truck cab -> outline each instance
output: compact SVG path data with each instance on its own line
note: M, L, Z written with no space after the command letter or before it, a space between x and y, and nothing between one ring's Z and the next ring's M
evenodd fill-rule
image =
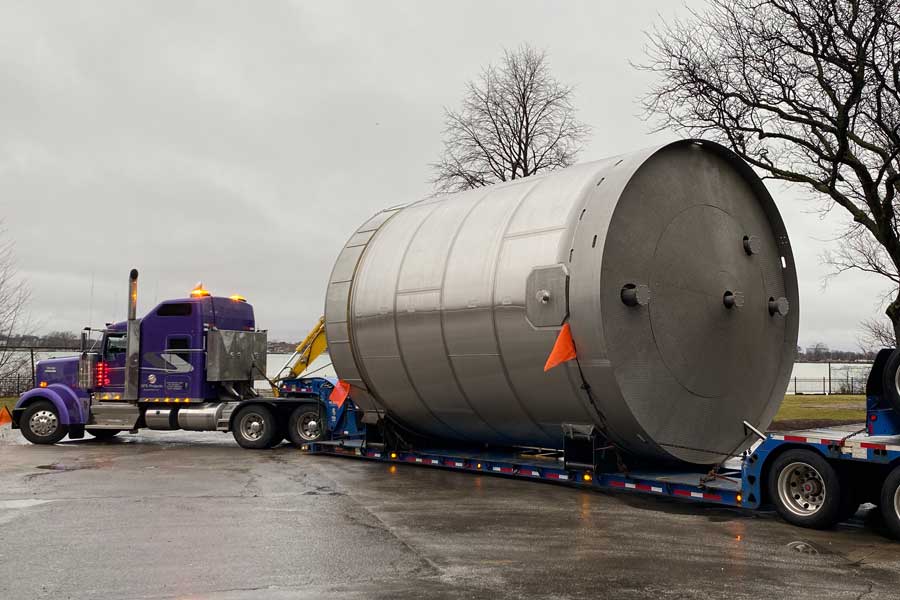
M141 428L161 429L230 430L233 411L244 401L259 398L252 382L266 377L266 332L257 330L252 306L241 296L215 297L198 285L188 297L163 301L139 320L136 315L137 271L133 270L129 279L128 321L108 324L93 341L90 328L82 333L82 350L79 356L42 360L36 366L36 387L22 395L13 411L13 427L21 429L25 437L34 443L55 443L67 435L71 438L83 438L85 430L96 437L111 437L122 431L134 431Z

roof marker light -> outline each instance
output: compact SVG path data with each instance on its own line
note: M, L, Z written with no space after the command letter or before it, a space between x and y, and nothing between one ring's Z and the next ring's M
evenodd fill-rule
M191 290L190 295L192 297L203 297L210 296L210 292L204 288L202 282L198 282L196 286Z
M238 294L234 294L229 297L232 301L239 302L246 302L246 298Z

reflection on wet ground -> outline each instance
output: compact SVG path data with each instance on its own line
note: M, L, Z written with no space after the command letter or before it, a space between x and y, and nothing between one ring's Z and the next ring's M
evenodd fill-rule
M785 524L772 514L696 505L635 494L586 492L559 486L417 467L304 455L287 446L258 452L240 450L226 434L174 432L141 434L105 442L84 439L46 448L22 444L9 429L0 432L0 598L65 597L118 598L412 598L488 597L493 598L784 598L897 598L900 581L900 546L881 535L875 511L861 510L850 523L826 532L803 530Z

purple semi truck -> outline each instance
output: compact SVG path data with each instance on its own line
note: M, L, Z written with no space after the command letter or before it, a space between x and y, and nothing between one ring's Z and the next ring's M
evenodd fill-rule
M26 439L37 444L54 444L66 436L79 439L87 432L96 438L109 438L121 432L147 428L157 430L232 431L237 442L244 448L268 448L281 442L287 436L298 443L310 441L310 422L315 423L320 413L319 396L262 397L254 390L253 381L266 378L266 332L256 329L253 307L240 296L216 297L199 287L187 298L163 301L140 320L136 315L138 272L132 269L129 279L128 321L107 325L97 343L91 344L89 327L82 334L82 350L79 356L42 360L36 366L36 387L23 394L12 411L14 428L19 428ZM292 430L300 430L304 437L292 436ZM300 422L304 427L289 427Z

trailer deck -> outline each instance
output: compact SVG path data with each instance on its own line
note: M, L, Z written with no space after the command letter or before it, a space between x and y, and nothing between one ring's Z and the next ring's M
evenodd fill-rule
M351 439L310 443L301 449L311 454L360 458L390 463L408 464L569 485L582 488L633 491L736 507L745 506L742 495L740 459L730 461L710 479L708 472L697 471L636 470L623 473L566 467L562 451L547 450L519 451L468 452L451 449L435 448L412 451L392 451L366 448L362 439Z

